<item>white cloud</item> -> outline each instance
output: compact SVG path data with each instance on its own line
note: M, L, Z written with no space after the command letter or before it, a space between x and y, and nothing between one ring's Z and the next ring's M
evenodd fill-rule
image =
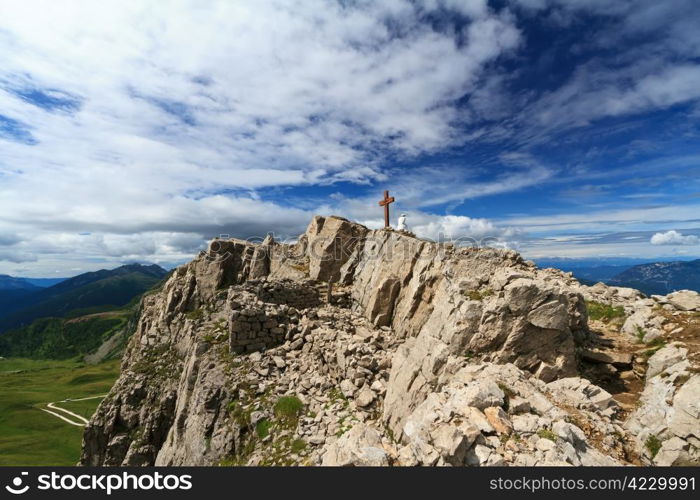
M499 218L495 222L502 225L508 225L521 228L531 233L545 233L564 230L573 230L581 232L640 230L648 230L665 225L674 224L680 221L692 223L697 221L700 210L700 204L689 204L687 205L671 205L647 208L611 209L600 210L578 211L574 213L552 213L545 215L530 215Z
M651 237L650 242L653 245L696 245L700 244L700 237L693 235L684 235L674 230L668 230L670 231L656 233Z
M387 177L380 167L385 154L409 157L461 142L465 118L478 115L466 108L457 113L456 101L496 74L488 65L517 48L521 37L510 14L489 9L485 0L462 2L443 0L418 4L405 0L336 4L318 0L296 1L217 2L175 1L165 4L136 1L70 2L0 0L0 114L20 125L22 135L0 135L0 229L24 235L22 251L56 266L53 251L68 248L86 258L123 256L176 257L158 242L157 234L195 234L202 238L221 233L256 236L270 230L287 235L300 232L313 212L261 200L258 190L269 187L326 184L342 180L365 183ZM423 18L436 9L448 9L470 19L464 27L435 30ZM100 236L105 247L72 247L86 242L73 236L83 231ZM129 233L134 241L120 238Z
M0 114L18 125L13 134L0 131L0 271L17 269L16 263L37 260L36 273L102 266L128 259L174 262L184 260L207 238L222 233L253 237L272 231L285 237L300 233L313 213L338 213L375 226L382 224L374 198L288 200L283 187L327 185L340 181L391 185L416 231L430 237L444 231L454 236L495 237L516 244L523 231L587 225L586 219L534 217L497 221L453 215L441 216L423 212L435 207L454 206L478 197L512 192L555 180L560 171L522 151L502 153L498 164L437 166L423 164L410 170L385 168L386 157L396 163L480 141L516 137L524 142L547 139L551 134L608 116L626 115L698 99L698 66L688 63L661 64L664 49L693 55L700 41L691 23L676 14L658 47L644 59L616 53L620 60L613 68L602 63L583 65L566 84L542 96L509 94L510 73L499 66L501 59L517 53L524 43L513 9L494 10L486 0L367 1L330 3L323 0L263 0L252 2L174 0L170 2L0 0ZM661 28L670 11L647 0L623 3L592 0L519 0L531 10L551 7L569 14L583 10L616 18L622 36ZM469 23L437 28L424 20L441 9L460 14ZM683 210L672 214L670 209L650 212L658 221L691 216ZM620 212L618 222L645 220L646 214ZM262 189L281 187L276 198L263 199ZM618 223L602 215L591 225ZM43 106L37 106L36 92L45 96Z
M584 126L602 118L641 113L653 109L662 109L680 103L697 100L700 96L700 66L684 64L664 67L663 62L656 66L641 68L635 63L618 70L611 70L593 65L585 65L580 68L568 83L548 94L531 106L526 114L528 120L534 121L538 126L532 135L541 135L543 131L563 130L567 128ZM627 84L631 80L635 81L632 85Z

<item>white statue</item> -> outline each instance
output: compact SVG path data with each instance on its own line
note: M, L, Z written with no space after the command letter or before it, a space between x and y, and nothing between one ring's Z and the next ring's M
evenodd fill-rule
M407 231L408 229L406 223L406 219L407 215L403 212L398 219L398 223L397 230L402 231Z

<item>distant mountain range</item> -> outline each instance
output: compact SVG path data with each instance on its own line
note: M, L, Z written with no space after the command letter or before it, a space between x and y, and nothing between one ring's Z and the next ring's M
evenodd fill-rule
M0 275L0 291L25 289L26 290L33 290L37 288L44 288L52 286L66 280L68 278L22 278L5 275Z
M629 287L637 289L648 295L656 294L664 295L677 290L688 289L700 292L700 260L649 263L628 259L597 260L593 259L576 260L564 259L549 259L536 262L541 267L554 267L573 273L576 278L583 283L591 285L597 282L602 282L609 285Z
M664 295L677 290L686 289L700 291L700 259L692 261L668 262L659 262L634 266L615 275L606 282L610 285L630 287L638 289L648 295L656 294Z
M62 281L49 287L41 288L29 283L22 283L22 279L3 276L4 289L0 289L0 332L28 325L38 318L53 317L64 317L105 311L122 307L161 281L168 272L157 265L130 264L113 269L85 273Z
M37 286L29 282L23 278L18 278L7 275L0 275L0 290L30 290L38 288Z

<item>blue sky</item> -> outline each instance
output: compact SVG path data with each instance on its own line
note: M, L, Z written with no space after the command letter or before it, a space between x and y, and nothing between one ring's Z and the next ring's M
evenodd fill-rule
M49 2L0 0L0 273L28 276L68 275L136 260L172 265L190 259L208 238L223 233L246 237L274 232L284 238L301 233L313 213L342 215L376 228L383 223L377 200L386 188L396 197L395 212L407 211L409 226L422 237L491 237L531 258L597 258L684 259L700 257L700 4L693 0L499 0L365 1L147 2Z

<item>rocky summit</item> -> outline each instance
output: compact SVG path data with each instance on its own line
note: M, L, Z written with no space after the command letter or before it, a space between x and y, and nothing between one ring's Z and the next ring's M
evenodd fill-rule
M461 247L422 240L407 232L370 229L342 218L316 216L295 244L281 244L268 237L261 243L217 238L193 261L177 269L161 289L143 297L138 324L122 360L121 375L85 429L81 461L85 465L366 465L389 466L438 465L660 465L700 463L700 423L698 357L700 338L700 300L694 291L648 297L633 289L581 284L568 273L537 267L511 250Z

